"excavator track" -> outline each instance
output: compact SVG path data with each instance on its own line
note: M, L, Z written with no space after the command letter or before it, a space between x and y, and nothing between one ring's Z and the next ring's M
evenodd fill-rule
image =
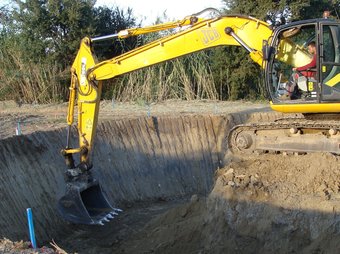
M330 120L309 120L305 118L300 118L285 118L279 119L274 122L245 124L235 126L230 132L228 136L228 148L234 153L243 153L248 154L256 152L291 153L289 152L297 153L328 152L336 154L340 154L340 125L338 121Z

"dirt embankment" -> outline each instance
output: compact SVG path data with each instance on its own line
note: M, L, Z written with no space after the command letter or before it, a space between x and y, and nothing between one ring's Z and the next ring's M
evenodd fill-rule
M5 107L0 116L6 129L0 132L1 168L4 172L1 177L2 213L0 220L2 237L6 233L24 239L26 228L21 211L31 204L36 216L38 236L46 243L53 239L67 252L92 253L339 253L340 245L340 174L339 157L330 154L284 155L265 154L239 157L226 154L225 137L232 126L245 121L261 122L281 116L268 112L268 107L261 104L234 102L223 103L215 102L198 102L188 103L176 101L151 105L143 105L103 102L96 146L95 159L98 166L95 175L100 180L109 199L124 209L124 213L104 227L92 227L69 225L62 221L55 212L55 201L65 185L61 174L64 163L62 159L56 156L63 143L64 134L59 127L64 125L66 104L57 108L50 106ZM19 119L25 136L12 137Z
M328 154L321 154L289 156L264 154L260 156L245 158L232 158L229 165L217 171L215 184L213 189L207 198L200 198L193 196L190 202L175 208L152 220L139 232L134 235L116 249L114 253L132 253L138 250L142 253L290 253L339 253L340 247L340 176L339 157Z

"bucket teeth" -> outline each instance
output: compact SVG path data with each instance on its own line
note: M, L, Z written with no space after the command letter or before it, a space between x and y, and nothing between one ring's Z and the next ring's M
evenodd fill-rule
M117 208L114 208L112 212L108 213L106 216L99 220L97 224L103 226L105 225L105 223L109 222L117 216L115 215L118 215L117 211L118 212L122 212L122 210Z
M106 217L105 216L102 220L102 221L109 222L111 221Z
M120 213L124 211L118 208L113 208L113 211L109 213L114 217Z
M118 212L122 212L122 210L117 208L114 208L112 212L109 213L102 219L107 222L115 218L118 214Z
M98 224L102 226L104 226L106 222L110 222L110 220L114 219L114 215L113 217L112 213L113 212L109 213L104 217L100 220L99 220Z
M110 213L105 217L109 219L109 220L114 219L114 216Z
M88 182L80 181L76 181L68 183L65 195L59 200L58 205L58 209L62 217L66 220L76 224L99 225L103 225L113 219L120 212L123 210L117 208L113 208L108 201L105 196L97 180L93 180Z

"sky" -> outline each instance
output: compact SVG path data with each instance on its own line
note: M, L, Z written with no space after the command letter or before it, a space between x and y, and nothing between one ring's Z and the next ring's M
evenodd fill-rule
M97 0L97 5L100 6L104 6L104 5L108 7L117 6L123 9L132 8L134 16L143 21L143 25L150 25L155 22L157 17L162 17L165 10L167 17L171 20L178 20L184 18L184 17L200 11L208 7L212 7L220 10L223 6L222 0L169 0L165 1L159 0Z
M96 6L103 6L112 7L117 6L125 10L130 6L133 10L133 15L140 21L141 19L144 26L153 24L156 21L157 17L162 17L165 10L167 17L171 20L178 20L182 19L186 16L199 12L208 7L212 7L217 9L221 9L225 6L221 0L169 0L165 1L159 0L97 0ZM8 4L11 0L0 0L0 5Z

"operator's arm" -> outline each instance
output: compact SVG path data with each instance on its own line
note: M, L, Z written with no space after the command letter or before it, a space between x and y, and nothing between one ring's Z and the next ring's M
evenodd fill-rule
M314 54L311 62L310 63L300 67L296 68L296 71L304 71L309 70L316 67L316 54Z

